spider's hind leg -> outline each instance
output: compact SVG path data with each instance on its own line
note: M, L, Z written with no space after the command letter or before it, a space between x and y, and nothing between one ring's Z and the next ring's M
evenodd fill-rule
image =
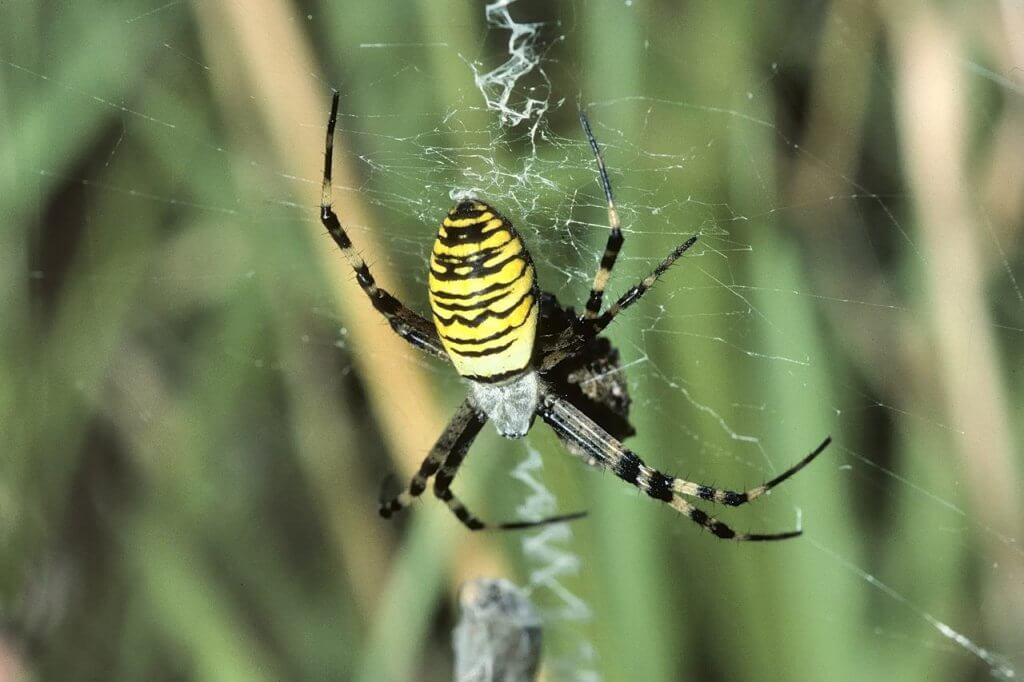
M698 237L694 235L678 246L655 268L653 272L628 290L601 315L589 320L591 325L588 331L593 336L600 334L621 312L638 301L646 292L650 290L662 275L697 241Z
M609 324L616 315L641 297L668 268L696 241L696 237L691 238L677 248L659 264L653 273L631 289L623 296L604 314L600 313L604 291L624 241L618 212L614 199L610 180L601 149L597 142L585 112L580 112L580 121L598 167L600 183L606 199L610 232L583 314L579 318L581 322L592 322L592 335L596 335Z
M358 284L369 299L374 308L386 319L397 334L418 349L442 359L448 359L433 324L407 307L388 291L378 285L367 264L356 250L333 207L332 198L332 173L334 137L339 105L339 92L334 92L326 134L321 194L320 218L323 225L355 273Z
M610 232L602 258L597 272L581 319L592 319L597 317L600 311L603 293L624 241L620 225L620 220L613 196L612 188L601 150L593 134L588 118L584 112L580 112L580 122L597 163L600 183L606 198Z

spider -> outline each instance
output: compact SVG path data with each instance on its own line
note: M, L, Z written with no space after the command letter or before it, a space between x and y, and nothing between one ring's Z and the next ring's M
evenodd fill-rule
M335 92L327 125L320 219L356 274L357 281L376 310L387 319L394 332L421 351L450 362L467 383L470 390L404 491L380 504L380 514L387 519L425 491L429 478L434 477L433 492L468 529L521 529L579 518L583 513L565 514L538 520L487 524L469 511L450 488L470 446L488 420L504 438L523 438L538 416L549 425L568 451L593 467L607 470L721 538L742 541L770 541L796 537L801 530L764 534L738 532L694 505L687 497L735 507L753 501L801 470L831 443L830 436L796 464L769 481L745 491L722 489L667 475L647 465L621 441L635 432L628 419L630 400L619 366L618 351L601 332L635 302L698 240L695 235L678 246L648 275L602 312L603 293L624 240L604 159L585 113L579 114L583 130L596 160L599 179L607 204L610 234L582 314L560 304L554 295L539 290L531 255L510 221L481 199L461 199L442 220L430 259L428 284L433 323L413 311L378 284L350 240L332 206L332 156L340 93Z

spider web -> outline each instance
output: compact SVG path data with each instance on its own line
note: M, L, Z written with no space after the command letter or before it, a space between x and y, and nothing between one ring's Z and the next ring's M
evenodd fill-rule
M624 365L636 385L649 381L660 387L653 395L674 392L692 407L692 416L710 423L722 436L714 443L697 444L703 456L740 458L752 470L777 471L786 464L769 452L758 425L765 420L784 420L788 417L770 403L721 405L697 374L662 367L647 348L652 339L662 336L694 341L706 349L720 347L737 364L781 363L795 392L814 385L813 375L825 362L829 350L808 348L806 342L779 322L757 301L771 299L772 306L801 299L836 309L868 308L884 319L914 312L893 290L874 297L781 288L751 283L738 272L759 255L755 231L764 224L840 202L879 220L881 229L912 259L927 267L927 256L896 212L906 197L880 195L837 170L818 151L803 149L758 107L730 107L636 95L579 103L590 111L610 165L628 242L614 276L621 287L642 277L666 249L642 253L645 237L658 235L660 245L699 233L702 247L685 266L700 273L696 281L660 284L664 297L725 292L723 309L680 313L663 304L630 311L631 321L641 332L623 344ZM487 198L513 217L540 258L544 285L570 301L580 301L593 275L594 258L607 228L592 159L580 134L558 135L549 127L550 107L564 107L566 102L536 99L538 90L550 98L546 46L566 36L553 35L561 26L516 22L510 15L514 2L488 4L486 14L491 30L508 33L508 61L488 72L476 61L468 62L484 105L498 116L486 129L469 129L459 114L467 110L477 119L472 90L458 108L445 112L444 128L397 141L400 149L363 160L375 175L400 173L410 180L410 194L440 170L444 178L461 177L462 185L450 193L451 198L473 194ZM778 145L846 191L816 197L821 206L776 204L763 177L764 204L741 210L728 202L705 200L682 189L695 185L690 171L736 128L767 128ZM942 638L981 660L996 677L1015 677L1015 667L1006 656L994 653L831 546L828 539L809 534L807 541L834 564L934 629ZM1021 555L1015 538L971 516L964 507L877 463L870 454L840 441L839 470L888 477L899 492L939 513L953 515L996 543L1019 571ZM707 122L697 130L718 129L722 139L698 131L682 151L668 152L632 141L630 134L609 123L626 107L643 109L645 128L652 118L683 113ZM921 423L939 433L964 433L938 415L900 410L850 387L819 415L839 424L851 413L876 409L888 412L888 419ZM426 225L436 220L436 205L388 195L370 199ZM998 251L1006 283L1022 301L1013 266L991 228L985 236ZM531 578L544 583L547 569L571 570L573 559L555 552ZM744 95L751 102L766 97L774 78L770 76ZM470 140L468 146L446 147L434 138L448 139L454 129ZM656 399L643 399L636 407L672 419ZM429 242L408 245L415 260L426 259ZM747 341L760 324L769 327L772 339ZM877 635L901 640L907 636L878 627ZM683 425L688 443L701 437ZM527 556L536 552L536 538L526 543ZM760 163L757 152L747 149L750 164ZM560 595L567 604L576 604L575 596ZM1000 325L1016 337L1023 330ZM571 618L580 617L584 609L573 607ZM978 73L979 65L970 61L964 66ZM551 34L545 42L537 37L545 29ZM767 71L777 73L778 63L769 63ZM792 507L799 524L801 509ZM415 285L426 285L420 274Z
M977 356L944 349L942 317L928 297L938 295L948 262L913 216L929 210L913 203L918 186L850 167L848 159L776 110L776 98L789 94L791 72L809 63L798 35L756 57L744 81L708 86L700 98L639 80L632 89L610 92L575 58L594 37L588 22L594 3L572 2L553 15L511 0L483 7L479 33L428 29L425 40L395 42L386 28L360 41L349 71L339 82L323 72L291 74L316 85L325 103L335 86L343 94L339 153L356 171L354 183L334 185L337 200L359 198L374 220L348 223L354 242L375 237L387 247L370 265L388 269L402 292L425 292L427 260L437 219L450 202L469 193L486 199L513 220L537 261L541 286L578 307L585 300L607 232L607 216L592 155L574 119L586 108L608 164L626 239L607 296L612 299L642 277L675 245L697 233L698 245L611 332L629 379L638 438L630 443L650 464L697 481L755 483L784 469L829 432L835 444L808 470L758 505L726 518L737 526L769 530L803 524L803 539L771 548L772 553L794 552L866 606L862 635L880 651L914 650L916 660L1013 679L1024 661L1018 608L1024 606L1024 550L1020 549L1019 454L1011 445L1021 434L992 415L1006 399L957 412L942 395L991 351L1009 368L1024 336L1024 298L1018 280L1021 239L991 207L972 193L970 232L983 250L984 308L970 334ZM199 198L147 183L84 176L53 162L19 172L74 187L107 206L95 221L150 206L197 215L209 226L265 221L283 235L315 217L317 169L282 167L226 131L212 146L203 136L206 124L166 96L137 107L7 52L0 55L7 80L28 82L66 108L89 106L120 118L120 132L104 147L109 167L145 136L225 174L242 169L266 197L259 207L245 206L245 194ZM602 649L587 637L587 621L613 617L574 585L594 554L578 545L574 529L559 525L523 538L521 580L544 605L548 630L567 633L545 663L555 679L600 679ZM563 500L549 489L540 451L554 478L594 478L591 506L612 495L611 507L636 509L633 524L657 523L663 542L709 554L704 568L748 550L705 546L714 543L611 479L587 475L541 435L531 434L514 469L523 514L541 516L584 499ZM187 6L173 2L117 17L141 45L160 45L159 57L183 82L202 77L221 87L237 75L180 35ZM964 112L1019 141L1021 78L986 53L957 63L960 80L977 90ZM944 549L976 548L971 588L928 582L928 564L915 554L915 533L921 527ZM346 324L327 295L304 306L317 323L296 332L311 346L349 349ZM895 82L868 68L877 97L912 110L934 93L911 62ZM264 274L254 265L231 263L219 273L179 269L166 286L189 288L208 278L233 291ZM641 41L647 54L669 51L676 20L645 36L630 30L647 10L628 0L614 6L626 40ZM823 36L823 52L858 61L875 59L865 25L848 25ZM459 76L433 101L403 101L400 92L422 77L427 65ZM421 367L450 394L460 389L444 369L411 353L401 362ZM262 360L226 343L219 351L232 362L258 365ZM954 358L937 380L926 367L932 354ZM813 628L833 626L829 613L800 612ZM994 472L1009 475L1010 497L988 487ZM721 594L722 609L743 610L742 594ZM806 107L812 117L830 104L820 92ZM322 111L309 111L301 126L322 127ZM772 563L773 555L759 548L744 561ZM425 295L409 294L409 306L425 311ZM822 528L860 532L860 537L838 537ZM992 459L971 464L982 443ZM727 178L707 177L708 168L726 169ZM283 363L272 370L286 377L295 370ZM311 9L307 29L316 32L317 11ZM894 137L894 129L862 133ZM726 50L727 37L708 43ZM781 177L799 187L779 187Z

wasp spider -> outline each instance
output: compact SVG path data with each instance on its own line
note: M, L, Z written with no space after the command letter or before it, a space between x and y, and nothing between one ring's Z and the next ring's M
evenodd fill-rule
M380 515L389 517L424 492L432 476L434 494L471 530L490 528L518 529L577 518L583 514L569 514L533 521L486 524L470 512L450 488L472 442L489 419L505 438L524 437L537 415L553 429L568 451L594 467L611 470L618 477L666 504L720 538L749 541L781 540L801 534L799 530L768 534L739 533L693 505L689 498L736 506L755 500L802 469L828 446L830 437L792 467L762 485L740 492L708 486L667 475L649 466L620 442L635 432L627 419L630 401L616 350L602 333L618 315L641 298L665 271L697 241L693 236L673 250L647 277L629 289L602 313L602 295L624 239L603 157L584 113L579 117L596 161L600 182L607 201L610 233L585 309L578 316L571 307L563 307L552 294L540 291L529 251L509 220L482 200L461 200L443 220L434 243L429 268L429 294L433 323L411 310L377 284L364 260L358 255L332 207L332 153L339 98L335 92L327 129L320 219L355 272L359 285L396 333L421 351L451 362L468 384L470 391L404 491L381 504Z

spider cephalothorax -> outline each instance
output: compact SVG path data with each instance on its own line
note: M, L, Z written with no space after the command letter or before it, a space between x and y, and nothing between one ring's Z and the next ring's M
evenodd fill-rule
M328 124L320 219L356 273L357 280L375 308L388 320L394 331L420 350L451 362L469 385L469 393L404 491L381 504L380 513L387 518L425 491L429 479L434 476L434 493L472 531L489 527L466 509L451 490L451 484L476 435L489 420L504 437L517 438L526 434L537 416L547 423L570 452L593 466L609 470L721 538L752 541L786 539L800 534L799 530L768 534L738 533L693 505L688 497L736 507L756 499L803 468L829 445L830 437L793 466L766 483L745 491L731 491L675 478L650 467L620 441L634 433L628 419L630 401L615 349L602 332L621 312L640 299L697 240L693 236L671 252L649 275L629 289L602 313L603 294L623 240L609 179L599 147L584 114L581 123L597 163L601 185L607 200L610 234L582 314L561 305L552 294L540 292L529 251L509 220L479 198L460 201L442 221L431 255L428 282L433 324L405 306L377 284L364 261L356 253L331 204L331 166L339 97L335 92ZM518 529L580 517L578 513L537 520L494 524L491 528Z

